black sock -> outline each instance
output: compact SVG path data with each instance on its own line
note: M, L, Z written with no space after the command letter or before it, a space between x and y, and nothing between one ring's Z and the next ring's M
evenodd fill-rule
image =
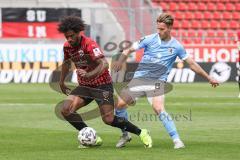
M112 126L116 127L129 132L133 133L137 135L140 135L141 131L142 130L138 128L138 127L131 123L127 120L125 118L121 117L114 116L114 119L111 125Z
M76 113L72 113L69 115L64 117L70 124L78 130L79 130L79 131L85 127L87 127L87 126L84 122L79 114L75 112Z

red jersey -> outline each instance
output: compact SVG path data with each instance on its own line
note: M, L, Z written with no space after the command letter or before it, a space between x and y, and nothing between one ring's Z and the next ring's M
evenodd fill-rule
M104 58L103 52L102 52L97 43L88 37L81 35L81 41L80 41L78 46L74 47L73 47L66 41L64 44L64 57L65 61L70 59L75 65L76 69L83 69L87 72L89 72L95 69L98 65L96 61L97 59ZM108 69L105 69L101 74L95 77L91 78L85 78L81 76L77 73L78 82L80 85L89 86L93 87L105 84L108 84L112 82L111 76L110 75Z

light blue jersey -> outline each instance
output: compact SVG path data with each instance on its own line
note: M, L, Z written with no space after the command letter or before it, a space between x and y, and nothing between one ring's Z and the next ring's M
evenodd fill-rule
M139 40L141 41L135 42L132 47L136 50L144 48L144 53L141 62L140 62L138 67L134 74L134 78L155 79L163 81L167 81L168 74L169 74L176 59L178 56L181 60L185 60L188 56L184 48L180 43L179 41L172 37L168 42L162 41L160 38L158 33L156 33L144 37Z

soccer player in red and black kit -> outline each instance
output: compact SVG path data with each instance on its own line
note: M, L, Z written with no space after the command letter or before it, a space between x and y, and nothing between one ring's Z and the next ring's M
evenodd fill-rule
M80 108L87 105L92 101L95 100L99 107L102 118L105 124L122 129L140 136L141 139L145 146L149 148L152 146L152 141L146 129L140 129L125 119L118 117L114 115L114 107L113 92L112 80L108 70L108 63L104 57L103 53L96 42L80 33L80 32L84 30L84 23L81 18L74 16L63 17L58 26L58 31L64 34L66 41L64 45L64 60L63 62L60 80L60 87L63 93L67 94L68 89L66 85L64 84L64 80L69 70L71 60L75 64L79 86L72 90L66 99L61 109L61 112L64 118L74 127L78 130L88 126L84 122L81 117L76 111ZM99 136L97 139L96 145L101 145L102 141Z

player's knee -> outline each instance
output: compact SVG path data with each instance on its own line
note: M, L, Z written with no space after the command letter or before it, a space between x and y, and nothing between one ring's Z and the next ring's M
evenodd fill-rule
M65 117L71 114L71 107L72 103L65 103L61 108L61 114Z
M116 109L121 109L126 108L127 104L124 100L119 100L115 106Z
M163 109L165 108L159 107L161 108L154 108L156 107L153 108L155 113L158 115L165 110Z
M67 108L63 107L61 110L61 114L65 117L69 115L70 115L70 110Z
M114 116L112 115L104 115L106 116L102 117L102 121L103 120L105 124L110 125L111 125L114 119Z

